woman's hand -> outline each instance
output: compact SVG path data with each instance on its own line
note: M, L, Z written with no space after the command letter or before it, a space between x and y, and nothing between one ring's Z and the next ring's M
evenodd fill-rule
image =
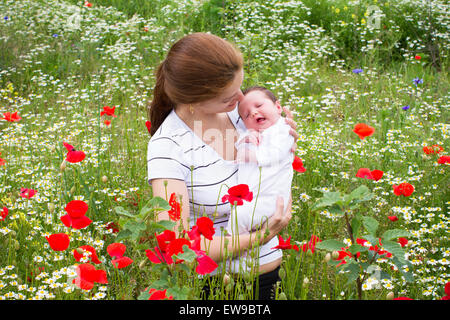
M296 131L297 125L295 121L293 120L293 116L291 112L288 108L284 107L283 106L283 111L284 111L286 115L286 119L285 120L287 124L291 126L290 134L294 137L294 141L295 141L291 149L291 151L295 153L296 147L297 149L297 144L296 142L299 137L299 135Z
M292 216L291 210L292 206L292 196L290 196L288 204L286 209L284 209L284 202L283 197L279 196L276 203L276 210L274 214L268 219L268 223L264 225L266 225L265 231L266 241L268 241L281 232L288 224Z

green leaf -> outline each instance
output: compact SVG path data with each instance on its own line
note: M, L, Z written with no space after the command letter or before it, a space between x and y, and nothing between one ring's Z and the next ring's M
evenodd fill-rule
M382 236L383 244L385 240L386 241L399 238L400 237L406 237L411 236L411 232L410 234L408 231L401 229L392 229L384 232Z
M363 223L363 224L366 229L372 236L376 236L376 230L378 229L378 225L379 225L378 221L371 217L365 216L362 217Z
M346 273L347 279L347 285L356 280L358 277L360 273L360 267L357 263L352 260L345 264L343 270L347 270L350 271Z
M399 259L401 263L406 264L406 261L404 257L405 253L400 244L395 242L389 241L383 241L382 244L383 244L383 248L388 251L394 256Z
M329 239L331 240L326 240L316 243L316 248L321 249L332 251L336 250L340 250L344 247L346 246L343 242L333 239Z
M361 185L350 193L349 195L349 199L350 201L355 200L359 201L357 202L367 201L371 199L372 199L373 195L370 191L367 186L363 185Z
M116 237L115 241L118 242L123 240L128 239L131 237L132 233L131 231L127 229L122 229L124 230L120 230Z
M369 250L365 247L358 244L352 244L348 249L349 252L353 255L354 255L358 252L365 252Z
M169 203L164 199L160 197L154 197L146 204L148 205L154 209L159 209L162 211L166 211L171 209L171 207Z
M335 192L328 192L324 193L323 197L319 199L319 200L315 205L313 208L314 209L330 206L339 202L341 202L342 204L341 196L339 191Z
M354 238L358 238L359 236L360 228L362 224L361 218L361 214L360 216L359 214L352 218L351 225L352 230Z
M156 229L159 230L173 230L176 225L176 223L175 221L167 220L161 220L157 222L153 222L151 225L151 227Z
M138 297L137 299L140 300L148 300L150 297L150 295L148 291L143 291Z
M135 215L134 215L130 213L122 207L120 206L118 206L114 208L115 212L120 215L129 217L134 218L135 218Z
M174 255L175 258L184 260L189 263L193 262L197 257L197 256L194 251L190 249L187 245L184 245L183 248L183 253L177 254L179 255Z
M142 222L130 220L129 222L128 220L124 226L125 231L126 230L128 230L132 233L129 236L130 239L134 240L134 241L138 239L141 233L141 232L146 230L146 226Z

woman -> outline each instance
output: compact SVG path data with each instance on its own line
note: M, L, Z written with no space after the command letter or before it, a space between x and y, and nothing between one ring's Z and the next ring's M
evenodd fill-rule
M242 99L243 95L240 89L243 79L243 61L241 53L230 43L214 35L203 33L195 33L183 37L171 47L165 59L157 69L153 98L149 110L152 137L148 145L148 181L152 185L153 195L165 198L173 193L181 197L182 215L180 222L186 229L195 224L196 218L206 214L213 220L216 233L213 239L202 243L202 250L206 250L209 256L220 264L228 253L235 257L231 264L234 271L238 273L238 267L246 251L261 242L258 259L260 288L258 299L269 298L271 289L278 278L277 276L282 257L281 250L271 249L278 245L277 235L288 223L291 218L291 199L287 208L283 208L283 199L278 199L276 211L262 230L239 235L239 241L234 241L220 232L226 227L230 210L230 203L221 203L222 196L226 194L229 187L236 185L237 171L235 143L238 135L236 129L244 129L237 112L237 103ZM285 120L294 128L291 133L296 139L295 125L289 112L285 110L290 118ZM157 219L168 219L168 213L160 213ZM256 196L257 190L252 190Z

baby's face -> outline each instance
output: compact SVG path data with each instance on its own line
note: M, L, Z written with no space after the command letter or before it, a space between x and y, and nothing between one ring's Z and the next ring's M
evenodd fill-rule
M264 92L258 90L254 90L246 94L239 104L238 111L247 129L251 129L259 131L266 129L276 123L281 115L282 109L278 101L274 103L272 100L268 98Z

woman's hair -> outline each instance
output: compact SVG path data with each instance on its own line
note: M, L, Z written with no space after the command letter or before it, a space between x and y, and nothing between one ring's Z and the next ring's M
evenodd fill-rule
M275 103L278 99L276 97L273 92L266 88L261 86L252 86L250 87L249 87L244 90L243 91L243 95L245 95L250 92L255 91L260 91L264 93L271 101Z
M177 104L192 104L215 98L234 80L237 72L243 68L243 60L241 52L229 42L217 36L206 33L194 33L186 36L177 41L169 50L166 57L157 68L156 77L156 82L153 93L153 98L148 109L148 113L151 123L151 134L153 135L168 115Z

